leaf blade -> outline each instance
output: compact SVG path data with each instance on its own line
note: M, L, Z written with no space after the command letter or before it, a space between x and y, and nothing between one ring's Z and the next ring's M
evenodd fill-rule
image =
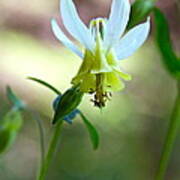
M27 79L34 81L42 85L43 85L48 88L54 92L59 95L61 95L61 92L51 85L43 80L33 77L27 77Z
M80 110L79 113L87 129L89 133L90 137L93 147L94 151L95 150L98 148L99 144L99 135L96 129L95 128L85 116Z

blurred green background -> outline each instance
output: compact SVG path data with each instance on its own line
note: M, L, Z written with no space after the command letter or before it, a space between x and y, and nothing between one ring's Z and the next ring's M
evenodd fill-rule
M176 84L164 67L153 37L154 32L152 27L151 35L144 45L130 58L121 62L122 68L133 76L133 80L127 83L124 91L113 94L113 98L101 112L90 103L91 96L86 95L80 107L87 117L97 128L100 134L100 146L98 150L93 151L89 137L84 125L78 116L72 125L65 124L59 147L56 156L53 161L47 179L54 180L153 180L154 174L157 167L163 142L167 128L169 119L176 94ZM28 1L12 0L1 0L0 5L0 118L9 110L10 106L5 95L5 91L6 85L10 85L15 92L20 97L32 108L40 113L45 128L47 145L48 141L53 129L50 124L53 113L51 105L56 96L49 90L37 84L26 79L26 77L31 76L45 80L61 90L62 92L69 88L71 79L76 73L81 62L79 58L60 44L54 37L50 27L50 18L55 17L59 18L59 24L63 26L59 14L59 4L58 0L51 1L35 0ZM37 126L35 122L28 113L23 113L24 125L15 143L7 153L0 158L0 180L31 180L35 179L37 169L40 156L39 151L39 140ZM87 24L92 17L104 16L108 15L110 0L101 0L97 1L93 0L76 0L76 4L81 17ZM175 1L166 0L167 3L161 0L157 4L165 13L169 20L173 42L176 52L180 49L178 36L179 30L178 21L179 11ZM180 142L176 141L168 170L167 180L180 180L180 159L179 154Z

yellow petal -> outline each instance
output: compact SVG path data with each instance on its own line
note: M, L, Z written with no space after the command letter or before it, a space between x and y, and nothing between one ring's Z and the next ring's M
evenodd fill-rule
M119 70L116 70L116 71L119 75L119 76L125 80L129 81L130 80L132 79L131 75L130 75Z
M105 91L117 91L121 90L125 87L124 84L120 79L117 73L115 72L108 72L110 73L105 73Z
M86 92L95 91L96 85L96 78L94 74L86 74L84 77L80 86L80 90L83 92Z
M108 64L112 67L114 68L112 69L119 69L119 67L118 60L117 60L115 55L114 54L113 50L109 51L109 52L106 57L107 59Z
M92 67L92 63L94 62L94 57L92 53L90 51L86 50L85 53L83 61L77 74L79 75L80 74L89 72Z

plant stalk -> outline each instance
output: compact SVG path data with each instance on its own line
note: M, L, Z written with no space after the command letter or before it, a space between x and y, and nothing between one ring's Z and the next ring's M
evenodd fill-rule
M169 125L169 126L165 141L163 148L163 149L159 163L159 166L157 171L155 180L164 180L170 157L173 147L177 134L180 123L180 82L178 82L178 92L173 109L170 120Z
M54 132L54 133L50 142L47 154L44 161L41 165L38 177L37 176L37 180L45 180L50 164L56 149L58 142L61 132L61 128L62 128L63 121L60 121L56 126Z

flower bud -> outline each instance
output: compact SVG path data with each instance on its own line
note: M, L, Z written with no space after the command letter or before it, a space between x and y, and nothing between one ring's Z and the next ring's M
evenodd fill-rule
M77 109L74 110L63 118L63 120L64 120L70 124L72 124L73 121L72 120L77 116L75 115L79 114L79 110ZM63 95L61 95L57 96L57 97L53 102L53 108L55 112L56 112L58 105L59 102L62 96Z
M58 122L56 121L62 120L68 115L74 111L80 103L82 99L83 95L83 93L79 90L79 86L74 86L66 91L62 96L57 98L54 102L55 115L54 116L52 124L53 123L54 124Z

